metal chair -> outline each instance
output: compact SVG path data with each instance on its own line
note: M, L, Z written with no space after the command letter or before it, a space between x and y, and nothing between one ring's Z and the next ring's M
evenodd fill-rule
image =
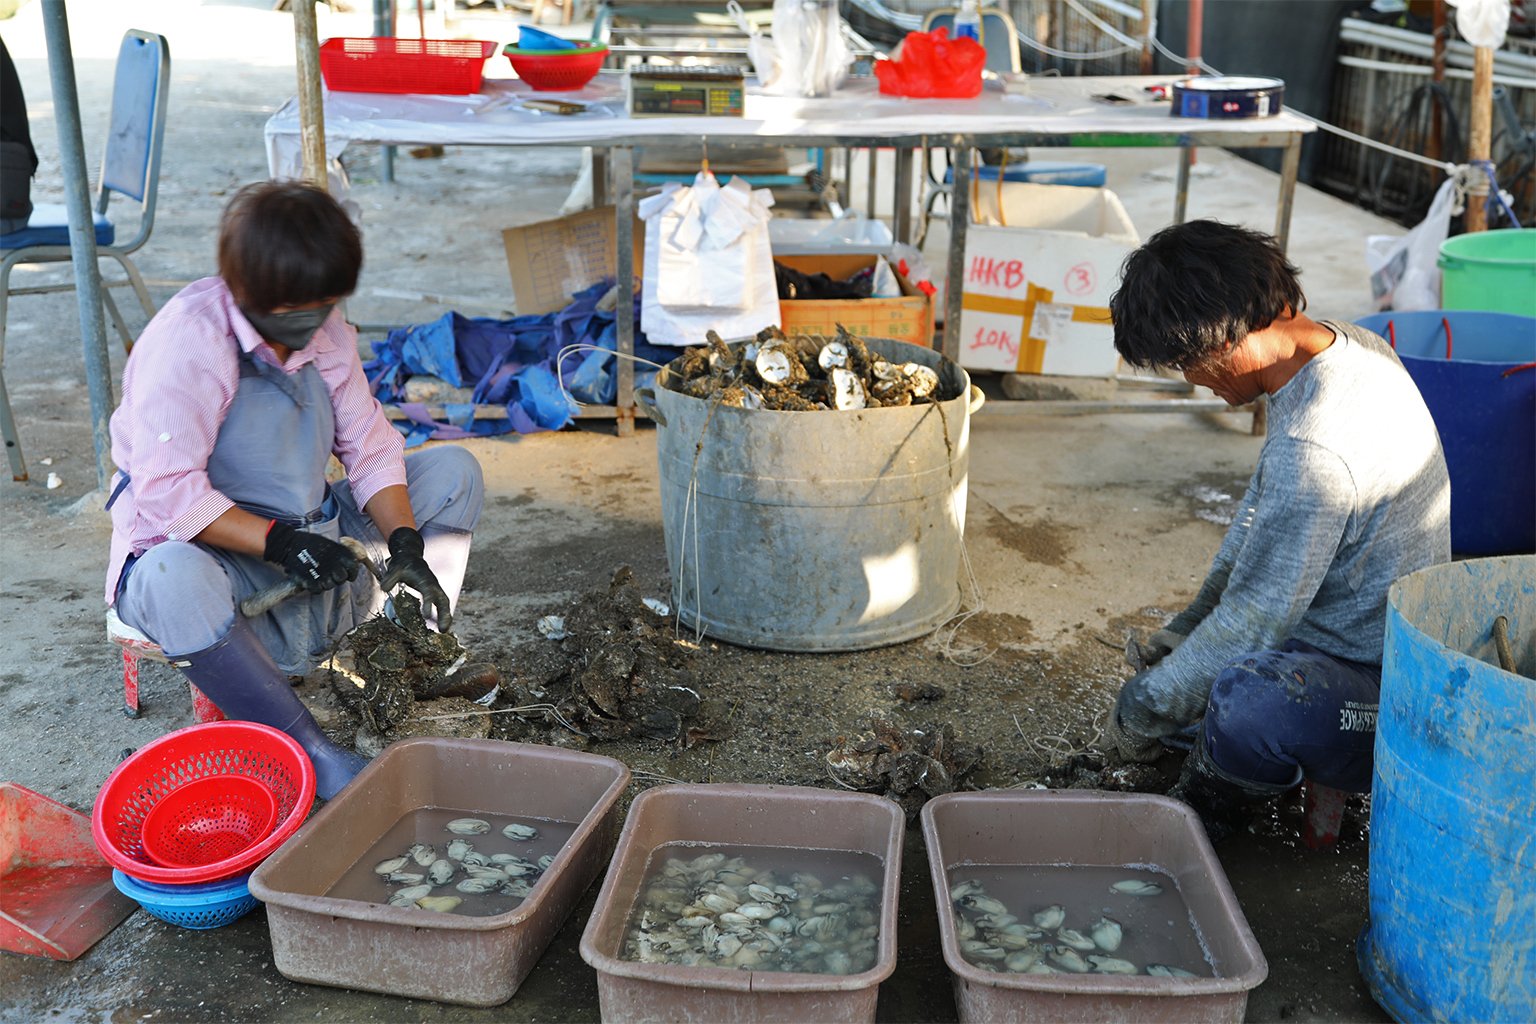
M1022 71L1022 60L1016 25L1008 12L998 8L985 8L980 11L981 20L979 41L986 52L985 70L997 73L1017 73ZM921 223L915 244L921 246L926 237L934 206L941 197L949 197L953 185L934 170L932 157L935 150L925 147L921 155L925 179L926 193L923 200ZM926 32L941 28L953 31L954 18L959 8L937 8L925 16L922 30Z
M116 64L109 129L93 212L98 256L115 260L127 276L123 279L102 282L103 305L128 350L134 340L111 294L111 288L131 285L147 318L157 312L142 275L128 256L148 242L153 226L166 115L170 70L169 45L163 36L132 29L123 38ZM27 480L26 465L2 376L8 297L72 290L75 282L12 288L9 281L12 269L18 265L68 262L71 258L67 209L61 204L36 204L26 228L0 236L0 424L14 480ZM140 203L140 217L136 232L127 243L117 244L118 229L107 216L109 200L114 192Z
M985 8L980 11L981 20L979 41L986 52L985 69L997 73L1022 71L1022 61L1019 41L1015 23L1007 12L999 8ZM959 12L959 8L939 8L927 13L923 23L923 32L929 32L942 27L953 33L954 18Z

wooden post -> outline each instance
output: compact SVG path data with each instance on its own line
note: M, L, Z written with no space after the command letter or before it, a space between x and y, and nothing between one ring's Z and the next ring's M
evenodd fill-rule
M1154 73L1154 55L1153 44L1155 24L1155 0L1142 0L1141 6L1142 20L1142 50L1140 60L1140 74L1149 75Z
M1446 21L1446 0L1433 0L1432 18L1433 30L1432 82L1437 85L1444 83L1446 66L1446 45L1448 33ZM1443 160L1444 136L1443 116L1439 102L1431 104L1432 117L1429 156L1436 160ZM1371 106L1368 98L1367 107Z
M296 62L304 179L322 188L328 188L324 124L324 113L318 53L318 31L314 0L297 0L293 10L296 48Z
M1474 63L1468 159L1473 164L1490 160L1492 87L1494 52L1491 47L1476 47L1474 51ZM1489 191L1489 180L1484 168L1474 166L1467 202L1465 225L1467 233L1487 230L1486 198Z
M1201 74L1200 63L1202 57L1203 31L1203 0L1189 0L1187 27L1187 36L1185 49L1188 61L1187 72L1192 75Z

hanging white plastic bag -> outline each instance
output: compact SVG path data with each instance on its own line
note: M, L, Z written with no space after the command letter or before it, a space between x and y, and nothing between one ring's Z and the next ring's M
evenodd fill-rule
M1511 14L1511 0L1448 0L1451 6L1456 7L1456 20L1457 30L1465 40L1475 47L1497 49L1502 46L1506 35Z
M773 8L773 40L778 62L778 74L773 91L784 95L815 97L830 95L846 79L851 56L842 32L842 24L836 0L775 0Z
M749 335L780 321L768 229L773 199L769 190L752 190L743 179L733 178L722 187L707 171L698 175L692 187L669 183L660 194L640 201L638 214L647 223L640 326L650 342L665 345L695 345L703 343L706 330L713 330L728 338Z
M774 88L779 77L779 60L777 50L772 40L764 36L749 19L737 0L728 0L727 9L739 28L748 38L748 54L760 86L770 90Z
M748 187L722 188L711 173L699 173L691 187L671 189L671 200L657 215L657 301L675 309L709 309L740 310L748 304L752 246L737 244L743 234L753 228L758 221Z
M1451 218L1462 210L1463 203L1459 177L1450 177L1438 188L1425 219L1404 235L1372 235L1366 239L1366 254L1374 305L1376 310L1427 310L1440 308L1440 271L1438 267L1439 247L1447 239Z

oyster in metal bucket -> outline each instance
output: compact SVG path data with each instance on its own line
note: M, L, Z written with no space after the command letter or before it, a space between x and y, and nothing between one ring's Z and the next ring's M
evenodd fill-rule
M935 376L937 400L809 415L790 410L752 409L684 391L684 362L703 363L695 349L669 364L643 402L654 403L664 529L673 584L672 604L685 622L720 640L777 650L830 651L866 649L913 639L943 624L959 607L961 552L967 490L969 417L983 401L964 370L930 349L886 339L852 339L846 371L862 376L873 368L856 364L878 358L904 379L909 364ZM711 344L717 365L726 362Z

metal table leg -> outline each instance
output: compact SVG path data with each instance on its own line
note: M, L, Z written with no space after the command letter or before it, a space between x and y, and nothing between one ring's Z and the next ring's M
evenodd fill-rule
M905 145L898 145L896 152L896 163L893 214L893 233L897 242L910 244L912 233L912 217L915 150Z
M945 320L941 353L951 361L959 362L962 298L965 264L965 243L969 217L970 181L972 170L972 152L970 138L957 136L952 140L953 182L950 197L950 245L945 283Z
M635 280L634 250L633 149L621 146L612 148L608 155L612 167L616 228L616 277L619 293L616 311L617 343L617 387L615 415L617 432L620 437L632 435L635 431L634 366L632 359L636 327L632 294ZM594 161L598 151L594 148Z
M1301 134L1293 134L1284 151L1282 165L1280 187L1274 234L1282 251L1287 249L1300 161L1302 138Z
M593 207L599 207L609 204L609 151L595 146L591 148L592 187Z
M1190 173L1194 158L1194 149L1190 147L1181 147L1179 151L1179 161L1176 180L1176 187L1175 206L1173 220L1173 224L1181 224L1185 222L1187 213Z
M378 37L394 36L395 13L393 0L373 0L373 36ZM395 147L387 144L381 148L382 165L381 170L382 181L387 184L395 183Z
M871 220L877 216L878 176L878 148L870 147L865 150L867 157L866 214Z

